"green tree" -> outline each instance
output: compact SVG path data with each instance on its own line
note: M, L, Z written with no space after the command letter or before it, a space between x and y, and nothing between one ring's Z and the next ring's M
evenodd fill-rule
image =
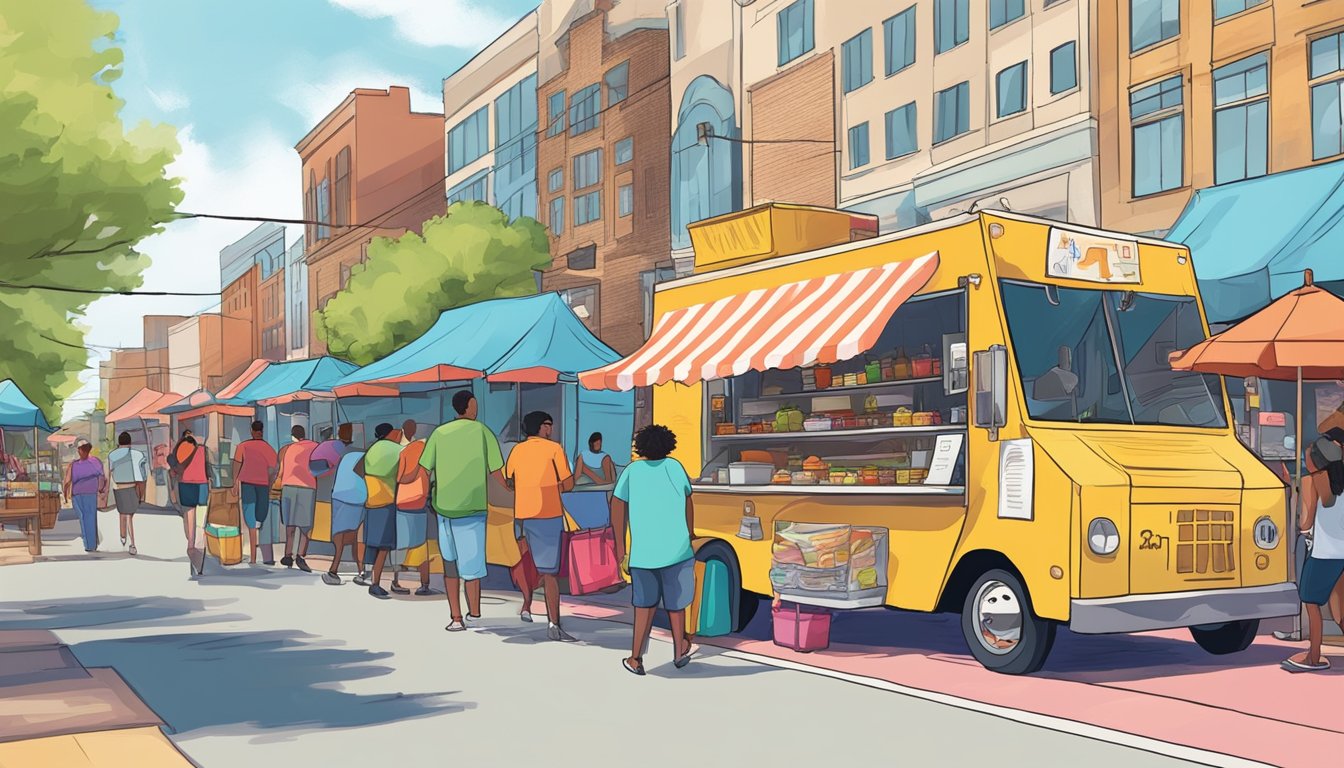
M118 21L115 14L95 11L83 0L44 0L40 2L6 2L0 5L0 329L0 379L11 378L56 422L60 413L60 400L78 388L77 374L88 364L79 320L99 292L138 288L149 259L135 249L143 238L159 231L182 197L177 180L166 177L165 168L179 151L174 128L142 123L128 131L119 117L123 104L111 86L120 74L122 51L114 45ZM37 285L66 287L70 292L30 288Z
M458 202L449 207L446 214L426 221L422 236L410 231L398 238L376 237L369 246L367 262L352 271L346 288L331 298L324 308L314 312L314 329L332 354L360 365L371 363L417 338L430 328L444 310L492 298L525 296L536 292L535 272L551 266L547 234L542 224L527 216L511 222L501 210L481 202Z

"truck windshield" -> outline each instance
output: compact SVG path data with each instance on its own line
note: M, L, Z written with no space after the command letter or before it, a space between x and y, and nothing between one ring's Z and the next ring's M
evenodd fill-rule
M1008 328L1032 420L1224 428L1227 424L1220 379L1216 376L1171 370L1167 354L1190 347L1205 338L1197 306L1193 297L1070 288L1006 281L1002 285Z

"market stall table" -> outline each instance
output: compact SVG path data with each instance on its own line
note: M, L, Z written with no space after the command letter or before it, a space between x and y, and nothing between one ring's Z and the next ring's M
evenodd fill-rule
M40 529L54 527L61 504L60 488L61 479L56 450L40 450L39 431L53 432L41 410L31 402L12 380L0 381L0 522L12 521L25 526L28 550L35 555L41 552Z

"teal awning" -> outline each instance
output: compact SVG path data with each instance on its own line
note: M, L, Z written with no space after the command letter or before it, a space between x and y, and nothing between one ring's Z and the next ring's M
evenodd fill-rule
M0 381L0 428L19 429L40 429L47 432L53 431L41 409L34 404L11 379Z
M247 404L272 405L308 399L314 394L329 392L336 381L356 370L359 366L331 357L317 358L270 364L235 396L236 400Z
M1332 289L1331 283L1344 280L1344 160L1198 190L1165 238L1189 246L1210 323L1235 321L1248 316L1302 284L1304 269L1313 269L1316 283Z

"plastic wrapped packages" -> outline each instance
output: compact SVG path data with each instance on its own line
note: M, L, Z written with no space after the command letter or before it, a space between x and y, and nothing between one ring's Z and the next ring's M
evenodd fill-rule
M777 592L821 593L841 598L885 586L886 529L827 524L791 523L777 523L772 551L771 581Z

